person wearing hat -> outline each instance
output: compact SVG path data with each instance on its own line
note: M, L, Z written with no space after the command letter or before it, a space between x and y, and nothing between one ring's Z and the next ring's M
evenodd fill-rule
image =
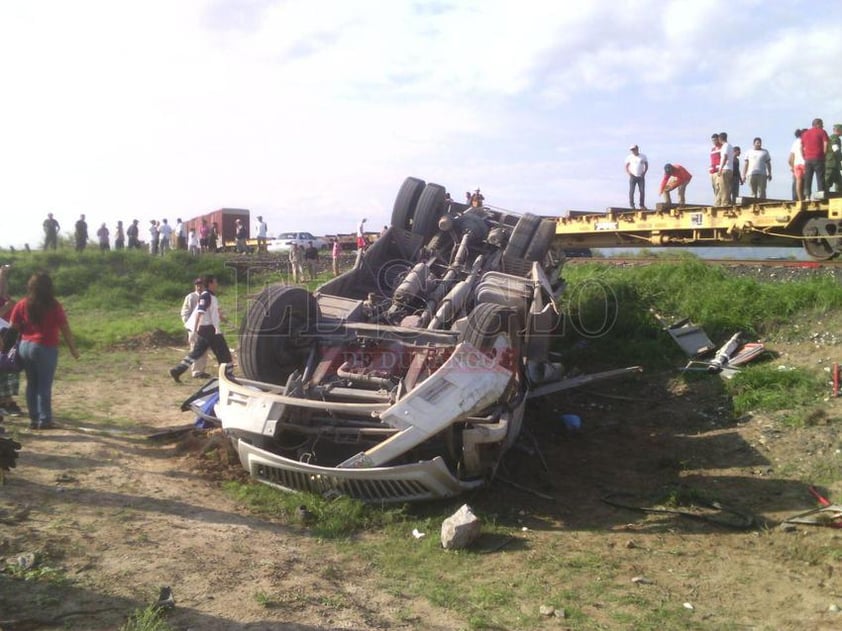
M635 209L634 198L635 187L637 187L639 196L639 202L641 210L646 210L645 201L645 176L648 170L648 161L646 155L639 152L639 146L635 144L629 147L630 153L625 160L625 169L629 177L629 207Z
M692 175L683 167L677 164L667 163L664 167L664 175L660 187L660 192L663 196L666 211L670 209L672 205L670 191L677 189L679 204L679 208L685 207L685 192L687 185L692 180Z
M477 186L472 194L470 198L470 205L473 207L482 207L484 203L484 197L481 192L479 186Z
M187 355L175 366L170 369L168 374L178 383L182 374L191 369L195 372L194 366L210 349L220 364L228 364L228 371L232 368L232 355L229 347L221 331L221 323L224 318L219 308L219 304L216 294L219 286L218 279L215 275L204 275L202 279L203 291L199 299L195 310L188 320L189 330L196 333L195 343Z
M180 314L183 323L188 332L188 342L189 348L193 348L196 342L197 334L194 329L192 317L204 289L204 283L202 277L197 277L194 281L194 291L185 296ZM205 370L207 363L207 351L192 363L192 377L207 379L211 377Z

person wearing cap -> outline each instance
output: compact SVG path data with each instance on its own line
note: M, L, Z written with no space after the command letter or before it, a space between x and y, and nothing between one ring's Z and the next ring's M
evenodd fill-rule
M219 364L228 364L229 372L232 367L232 355L227 343L221 331L221 322L224 318L220 310L216 294L218 290L218 278L213 275L206 275L201 278L203 289L195 310L185 326L190 330L196 333L195 343L187 355L175 366L168 371L175 382L180 382L180 376L185 372L192 369L197 361L206 354L209 349L213 352Z
M473 207L479 207L483 206L484 202L484 197L481 192L479 187L477 186L472 194L470 198L470 205Z
M672 204L670 192L677 189L679 208L685 207L685 192L687 185L691 181L692 176L685 168L680 165L671 163L667 163L664 167L664 175L660 187L660 194L663 195L664 203L667 210L671 208Z
M185 296L180 314L183 323L188 332L188 345L191 349L195 346L197 334L192 325L191 327L191 317L194 313L204 288L203 280L200 276L193 280L194 287L194 291ZM211 376L205 371L207 363L207 351L192 363L192 377L207 379Z
M648 170L648 161L646 155L639 152L639 146L635 144L629 147L630 153L625 160L625 170L629 177L629 207L635 209L634 198L635 187L637 187L639 196L639 202L641 210L646 210L645 201L645 176Z

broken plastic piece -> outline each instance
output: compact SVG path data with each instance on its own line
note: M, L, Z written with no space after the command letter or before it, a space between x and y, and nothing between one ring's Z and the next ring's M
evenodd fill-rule
M672 324L668 324L666 320L653 309L649 310L662 327L675 341L682 349L688 357L694 358L702 356L714 349L714 345L702 328L692 324L688 317Z
M160 589L159 597L153 606L160 609L173 609L175 605L174 597L171 589L169 586L165 586Z

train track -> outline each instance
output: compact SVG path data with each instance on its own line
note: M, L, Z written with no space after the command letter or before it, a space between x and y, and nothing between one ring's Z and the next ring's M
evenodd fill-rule
M586 264L590 263L631 266L640 265L648 265L662 263L680 263L685 261L692 260L711 265L742 267L748 266L755 267L776 267L802 269L837 268L842 268L842 260L813 261L799 260L763 259L705 259L701 258L695 259L690 259L683 257L665 257L583 257L567 258L566 265Z

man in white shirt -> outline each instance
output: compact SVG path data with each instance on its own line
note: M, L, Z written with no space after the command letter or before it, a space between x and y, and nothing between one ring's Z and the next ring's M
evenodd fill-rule
M731 205L731 193L733 185L733 161L734 157L732 145L728 141L727 132L720 132L719 137L721 144L720 150L719 179L719 188L715 202L715 206L727 206Z
M162 255L171 248L172 228L168 223L167 218L163 219L159 229L160 246L159 249L161 255Z
M768 151L762 147L762 138L756 137L753 141L753 148L747 151L743 166L742 177L743 181L748 180L753 197L762 200L766 200L766 189L767 181L771 181L772 177L771 164L771 159Z
M648 161L646 155L639 152L639 147L635 144L630 147L630 154L626 157L625 164L625 169L629 177L629 207L635 209L634 198L634 194L635 186L637 186L639 195L639 202L641 210L646 210L645 201L645 176L648 169Z
M192 330L196 335L196 342L192 347L189 353L174 367L169 370L169 374L176 382L180 382L180 376L192 367L195 362L210 349L220 364L225 363L231 368L232 356L226 341L220 330L221 318L216 292L218 288L218 279L212 275L207 275L201 278L204 289L199 299L194 313L188 321L192 326Z
M263 220L262 216L257 216L258 223L257 240L258 252L265 252L267 249L267 242L268 228L267 223Z
M185 296L180 314L183 323L188 331L188 345L191 349L195 346L198 336L192 325L191 317L196 309L200 298L204 290L203 279L197 277L194 281L194 291ZM207 362L207 352L195 360L192 365L192 376L195 378L202 378L209 379L210 375L205 371Z

